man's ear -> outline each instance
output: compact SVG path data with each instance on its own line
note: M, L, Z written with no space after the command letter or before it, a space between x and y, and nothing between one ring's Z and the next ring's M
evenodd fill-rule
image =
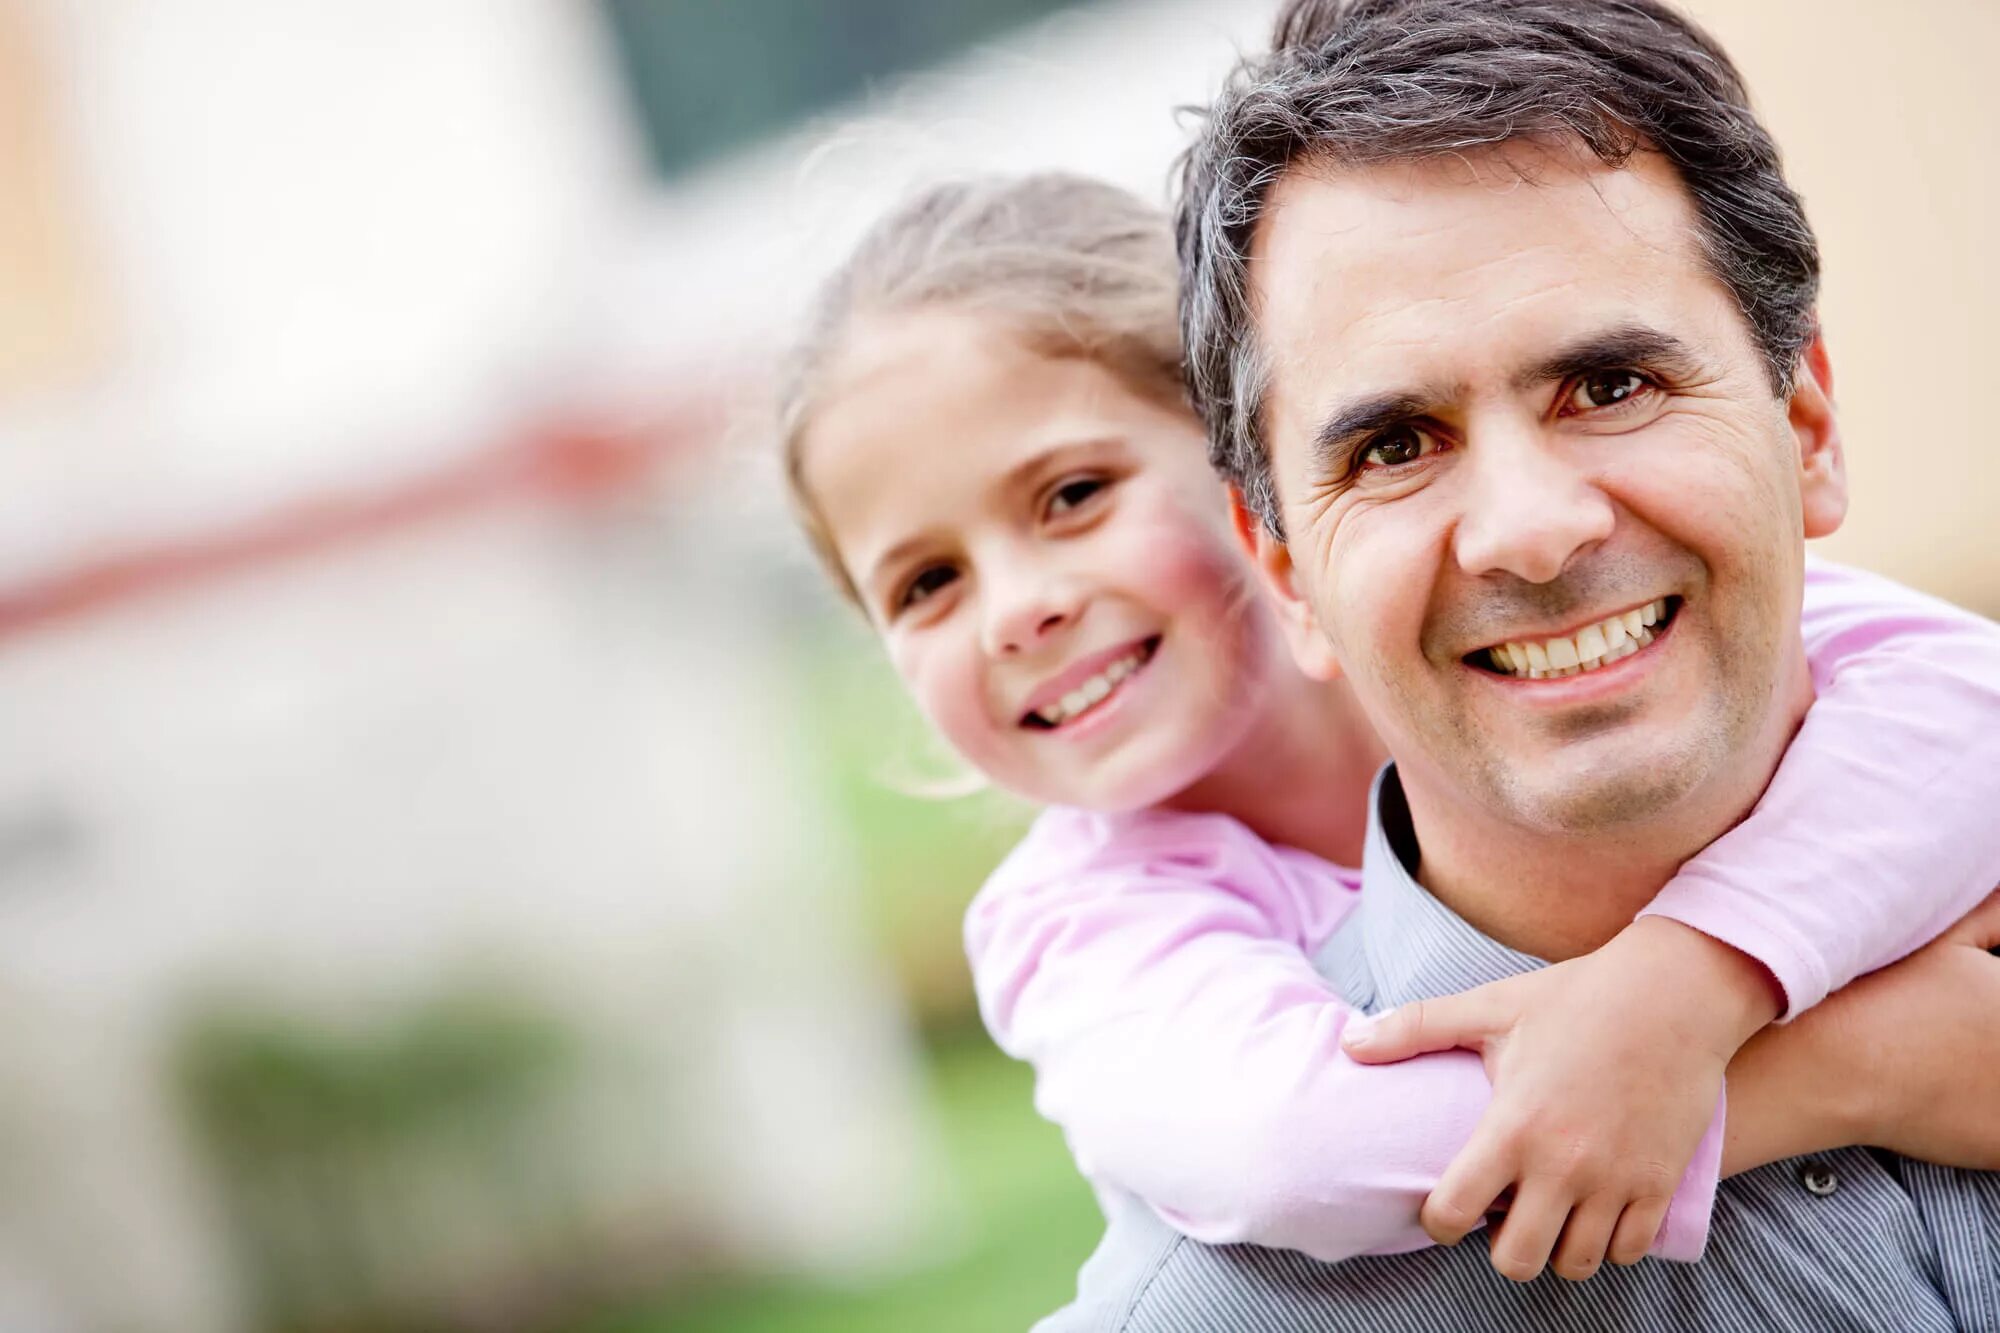
M1300 591L1288 546L1272 534L1266 522L1249 507L1239 487L1228 486L1232 527L1243 550L1255 568L1270 603L1274 608L1294 659L1307 677L1328 682L1340 674L1340 666L1307 598Z
M1808 539L1826 536L1838 529L1847 511L1848 493L1843 446L1833 399L1833 373L1824 334L1817 332L1804 353L1788 409L1789 422L1798 445L1804 534Z

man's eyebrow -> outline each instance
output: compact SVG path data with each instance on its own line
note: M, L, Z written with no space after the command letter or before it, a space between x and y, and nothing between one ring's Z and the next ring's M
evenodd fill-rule
M1654 366L1669 371L1688 371L1700 361L1689 345L1668 333L1635 323L1592 333L1576 339L1513 377L1516 389L1527 389L1542 384L1557 383L1591 372L1617 368Z
M1424 416L1436 399L1405 391L1395 391L1360 399L1337 406L1314 431L1310 456L1313 476L1325 479L1345 477L1357 442L1391 426Z
M1629 366L1654 366L1672 372L1688 372L1700 362L1690 345L1666 332L1636 323L1585 334L1513 376L1517 390L1564 380L1590 372ZM1456 395L1452 390L1431 392L1391 391L1338 405L1314 431L1310 458L1314 477L1333 479L1347 475L1357 443L1393 426L1420 418Z

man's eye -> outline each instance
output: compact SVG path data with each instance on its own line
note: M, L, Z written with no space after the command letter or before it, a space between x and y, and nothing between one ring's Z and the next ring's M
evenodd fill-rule
M949 565L931 565L918 572L904 587L897 599L895 610L905 610L918 604L945 588L958 577L957 571Z
M1568 394L1564 406L1569 412L1591 412L1615 407L1641 396L1651 383L1638 372L1626 369L1587 373L1577 381Z
M1053 517L1078 508L1106 488L1107 481L1100 477L1080 477L1065 482L1052 493L1047 504L1048 516Z
M1389 429L1374 437L1362 451L1361 460L1366 467L1396 467L1416 461L1429 452L1434 452L1434 445L1427 447L1428 434L1413 425L1401 425Z

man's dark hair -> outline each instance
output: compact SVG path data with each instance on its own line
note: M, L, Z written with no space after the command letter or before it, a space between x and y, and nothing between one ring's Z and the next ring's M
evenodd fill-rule
M1579 142L1604 163L1621 166L1636 151L1657 150L1674 166L1693 199L1704 258L1740 305L1779 395L1788 395L1802 354L1814 336L1819 264L1816 243L1798 197L1783 179L1777 147L1751 111L1741 77L1716 42L1695 24L1654 0L1294 0L1279 13L1272 52L1238 67L1182 161L1176 232L1182 279L1181 320L1190 394L1208 430L1211 460L1279 537L1282 531L1260 420L1269 372L1252 327L1247 255L1267 194L1288 168L1302 160L1345 167L1429 158L1519 139Z

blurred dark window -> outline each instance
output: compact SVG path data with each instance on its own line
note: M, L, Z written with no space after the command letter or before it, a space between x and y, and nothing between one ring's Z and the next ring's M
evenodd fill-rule
M613 35L657 171L668 176L863 92L881 77L923 67L1028 20L1075 5L1075 0L598 0Z

